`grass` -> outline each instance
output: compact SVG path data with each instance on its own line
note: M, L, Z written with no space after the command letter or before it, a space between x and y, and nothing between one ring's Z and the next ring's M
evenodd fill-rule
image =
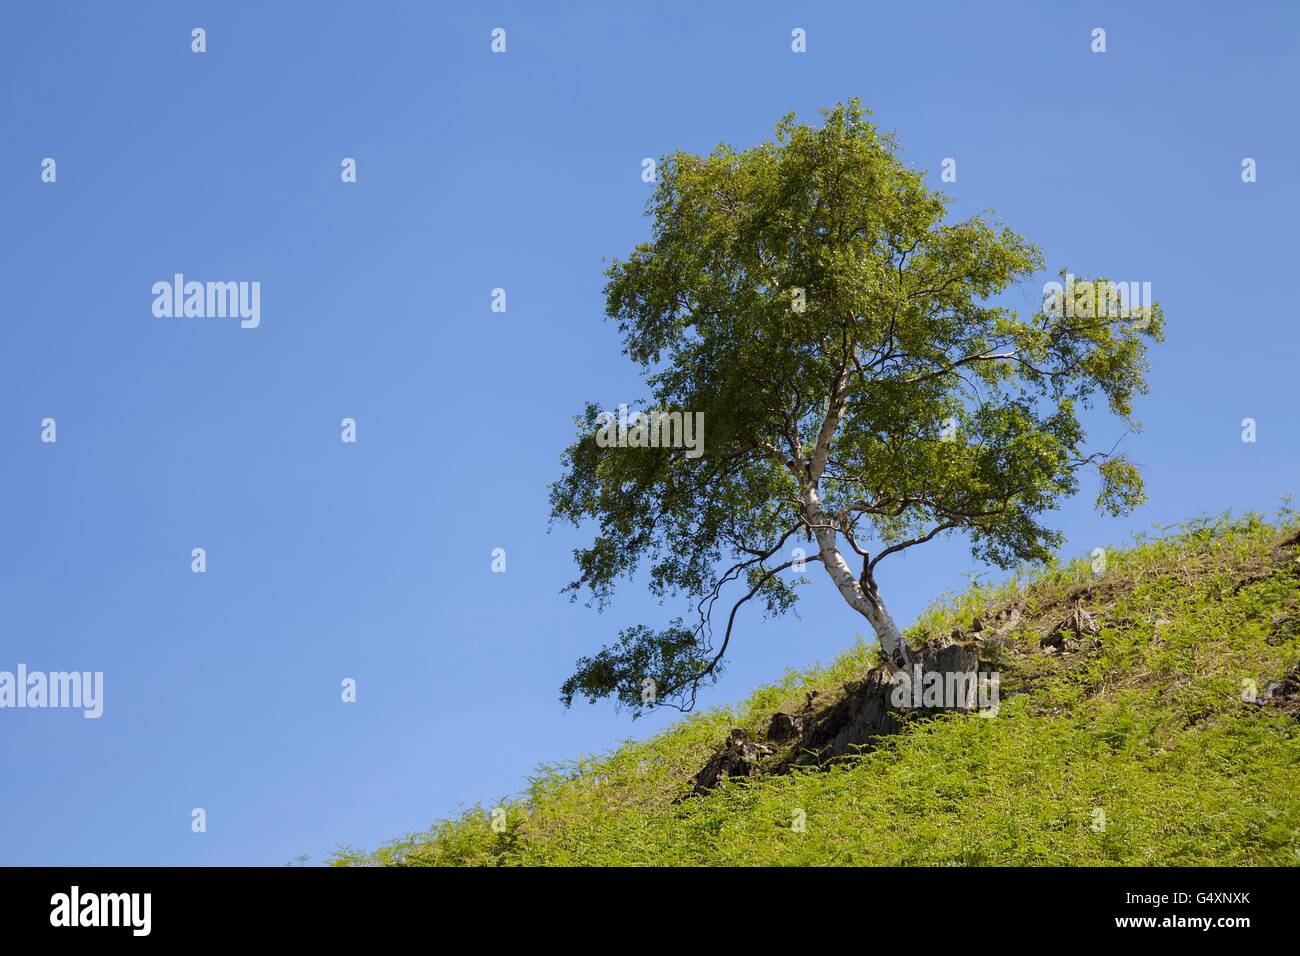
M1295 513L1286 507L1273 524L1256 515L1197 519L1163 536L1139 535L1132 547L1107 553L1101 574L1086 560L1057 564L935 603L908 632L912 644L962 628L1014 600L1025 603L1024 619L993 654L1001 679L1001 708L994 719L949 714L908 724L879 748L825 768L730 782L706 796L681 800L694 775L735 726L760 735L773 711L797 709L811 690L828 703L876 663L874 646L858 643L828 666L788 674L778 684L759 689L738 709L719 708L689 717L645 742L630 742L608 754L540 768L523 793L497 804L480 806L368 853L344 846L332 858L333 865L1300 865L1300 722L1276 709L1243 702L1243 687L1281 677L1300 657L1300 547L1278 547L1297 528ZM1075 605L1085 607L1101 627L1096 640L1056 655L1038 644Z

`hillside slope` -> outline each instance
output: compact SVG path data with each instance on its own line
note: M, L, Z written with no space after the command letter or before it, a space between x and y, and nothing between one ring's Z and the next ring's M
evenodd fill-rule
M1083 560L936 604L907 633L914 649L932 642L962 646L1000 676L997 715L951 712L901 715L891 732L830 761L778 740L777 727L824 725L873 679L875 647L859 643L828 667L788 675L777 685L760 689L739 710L717 709L689 717L648 741L628 744L607 755L542 768L524 794L496 805L482 806L369 853L345 847L334 856L334 865L1295 865L1300 862L1300 543L1294 513L1287 508L1274 526L1257 516L1197 520L1165 538L1140 537L1132 549L1108 552L1102 573ZM738 775L704 788L694 784L731 741L757 743Z

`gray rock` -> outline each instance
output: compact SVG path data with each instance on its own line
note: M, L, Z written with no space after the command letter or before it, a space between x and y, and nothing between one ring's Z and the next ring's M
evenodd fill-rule
M693 778L692 796L705 793L732 777L755 777L765 773L787 773L798 766L814 766L870 749L881 738L899 731L903 714L927 709L894 705L894 675L886 666L871 669L862 681L845 684L843 697L820 710L812 710L813 697L810 693L806 707L798 714L777 713L771 718L766 735L767 741L784 746L794 741L789 755L777 763L762 764L776 749L749 739L742 728L732 729L725 744ZM917 655L923 674L979 673L980 664L975 648L948 638L940 638L924 646ZM939 709L962 710L966 707L952 707Z
M767 739L772 742L781 743L797 738L802 734L803 726L803 717L779 712L773 715L766 734Z
M746 740L746 732L738 727L730 732L727 746L713 755L693 780L693 794L701 794L713 789L730 777L755 777L760 775L759 760L773 752L771 747Z

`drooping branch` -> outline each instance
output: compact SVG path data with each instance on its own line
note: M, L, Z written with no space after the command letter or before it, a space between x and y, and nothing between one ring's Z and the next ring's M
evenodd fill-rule
M725 655L730 642L737 614L741 607L759 593L773 576L802 562L820 561L819 555L810 557L793 559L782 564L765 570L747 593L734 603L728 615L726 627L721 644L717 651L704 667L695 676L665 690L665 695L670 696L684 689L688 684L691 688L691 705L677 708L686 712L695 702L695 692L701 682L713 674ZM707 626L707 616L701 626Z

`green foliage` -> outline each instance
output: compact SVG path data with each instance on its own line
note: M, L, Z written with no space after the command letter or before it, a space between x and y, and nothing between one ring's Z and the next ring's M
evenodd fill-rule
M551 494L552 520L598 525L592 544L575 552L578 575L568 588L603 607L619 582L644 568L652 594L690 599L690 620L663 630L634 628L580 667L563 688L563 701L611 696L637 710L647 661L671 682L659 685L660 700L690 705L699 682L715 678L731 627L714 650L710 613L727 584L748 584L737 606L754 597L770 615L789 610L797 593L776 571L790 537L811 541L817 528L829 528L863 557L862 588L874 598L876 561L944 533L966 533L976 557L1005 567L1047 557L1061 542L1043 516L1078 488L1077 472L1088 465L1101 468L1100 509L1118 515L1143 500L1137 468L1107 453L1088 453L1078 413L1098 397L1125 420L1145 385L1145 345L1164 333L1158 304L1136 317L1018 314L992 300L1043 267L1041 253L1020 235L980 216L947 222L947 200L900 160L893 137L879 132L856 100L824 112L820 128L784 118L773 140L741 152L722 144L705 157L679 151L662 159L658 186L648 206L653 236L607 270L606 307L651 393L635 410L702 412L708 431L702 456L671 448L610 449L596 442L601 406L588 404ZM809 559L827 559L819 541Z
M496 834L483 807L373 852L341 850L334 861L343 865L1291 865L1300 864L1300 723L1277 710L1242 703L1242 681L1275 679L1300 659L1300 591L1297 549L1277 552L1278 529L1249 514L1242 519L1197 519L1169 537L1139 536L1133 549L1109 552L1105 574L1095 574L1086 560L1047 566L1032 579L1017 574L998 587L979 587L933 605L908 632L914 641L968 627L979 614L1014 599L1025 602L1025 621L1010 637L1002 662L1001 708L996 717L956 716L913 722L879 749L828 769L730 782L707 796L681 800L692 777L735 725L758 734L774 710L793 710L814 690L828 700L874 664L875 647L858 641L830 666L789 674L739 707L695 714L649 740L561 766L543 767L524 794L503 803L507 829ZM1040 651L1037 638L1080 600L1101 624L1097 647L1060 657ZM805 833L792 827L798 810L807 822Z
M641 624L621 631L616 647L603 649L594 657L584 657L579 661L576 674L565 681L561 689L561 699L566 706L571 705L574 695L592 687L609 688L616 692L618 702L635 711L650 699L648 692L661 687L687 687L692 676L700 672L707 664L692 632L676 621L668 629L655 631Z

